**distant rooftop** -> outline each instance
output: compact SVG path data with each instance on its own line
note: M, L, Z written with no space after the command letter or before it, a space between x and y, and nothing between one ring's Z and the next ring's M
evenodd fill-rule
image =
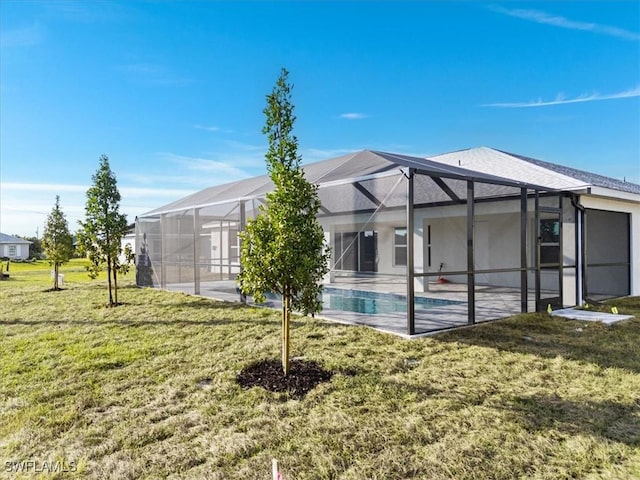
M31 244L32 242L25 240L21 238L9 235L2 233L0 233L0 244Z

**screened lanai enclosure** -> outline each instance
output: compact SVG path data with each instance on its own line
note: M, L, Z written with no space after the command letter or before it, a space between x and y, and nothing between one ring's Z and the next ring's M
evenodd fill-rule
M342 322L362 324L396 333L414 335L480 322L563 304L563 296L569 295L568 303L575 304L577 251L576 209L568 194L415 157L372 151L364 151L303 166L308 180L318 185L322 207L318 219L325 232L326 245L331 249L330 271L323 280L324 288L322 317ZM137 283L230 301L242 301L235 280L241 268L239 236L249 218L256 217L272 185L267 175L212 187L145 214L137 219ZM278 298L271 298L266 306L278 306Z

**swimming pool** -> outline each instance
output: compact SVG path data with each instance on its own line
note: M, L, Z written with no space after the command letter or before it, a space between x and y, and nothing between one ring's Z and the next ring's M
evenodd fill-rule
M339 310L367 314L383 314L401 312L407 312L407 303L406 296L397 294L367 291L342 289L329 287L323 289L322 301L325 309ZM415 296L415 309L427 309L442 306L461 304L465 302Z

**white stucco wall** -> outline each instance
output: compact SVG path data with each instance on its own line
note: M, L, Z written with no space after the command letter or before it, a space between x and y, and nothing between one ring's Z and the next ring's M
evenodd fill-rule
M3 244L1 250L1 257L7 257L13 259L29 259L29 244ZM15 254L13 254L11 247L12 245L15 246Z
M466 276L446 274L448 272L467 271L467 211L465 205L416 210L415 257L416 271L438 272L442 263L442 276L455 283L466 283ZM474 228L475 269L489 269L520 268L520 201L506 201L497 203L477 204ZM476 279L477 285L487 284L502 286L519 287L520 275L517 271L503 273L477 274ZM424 279L417 279L415 288L428 289ZM428 263L429 252L428 237L429 227L431 232L431 264ZM533 218L529 222L529 238L533 239ZM530 260L533 251L529 244L527 251ZM429 277L429 282L435 282L438 277Z

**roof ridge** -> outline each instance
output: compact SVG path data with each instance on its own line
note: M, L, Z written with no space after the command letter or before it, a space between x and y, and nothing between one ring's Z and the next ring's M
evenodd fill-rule
M579 179L554 170L552 170L534 162L538 162L539 160L529 157L523 156L491 147L485 147L500 154L522 162L526 162L530 167L538 171L542 172L551 170L556 175L560 175L571 183L575 184L576 187L584 186L588 186L590 184L584 182L584 180ZM549 162L539 161L551 165L556 165Z
M602 180L622 188L624 185L632 187L640 187L640 184L623 180L593 172L569 166L554 163L530 157L524 155L516 154L499 150L495 150L519 159L533 165L550 170L557 174L563 175L573 179L585 182L584 185L592 185L597 186L592 182L572 176L562 172L561 170L565 170L569 172L574 172L582 176ZM608 188L618 189L612 186L607 187Z

